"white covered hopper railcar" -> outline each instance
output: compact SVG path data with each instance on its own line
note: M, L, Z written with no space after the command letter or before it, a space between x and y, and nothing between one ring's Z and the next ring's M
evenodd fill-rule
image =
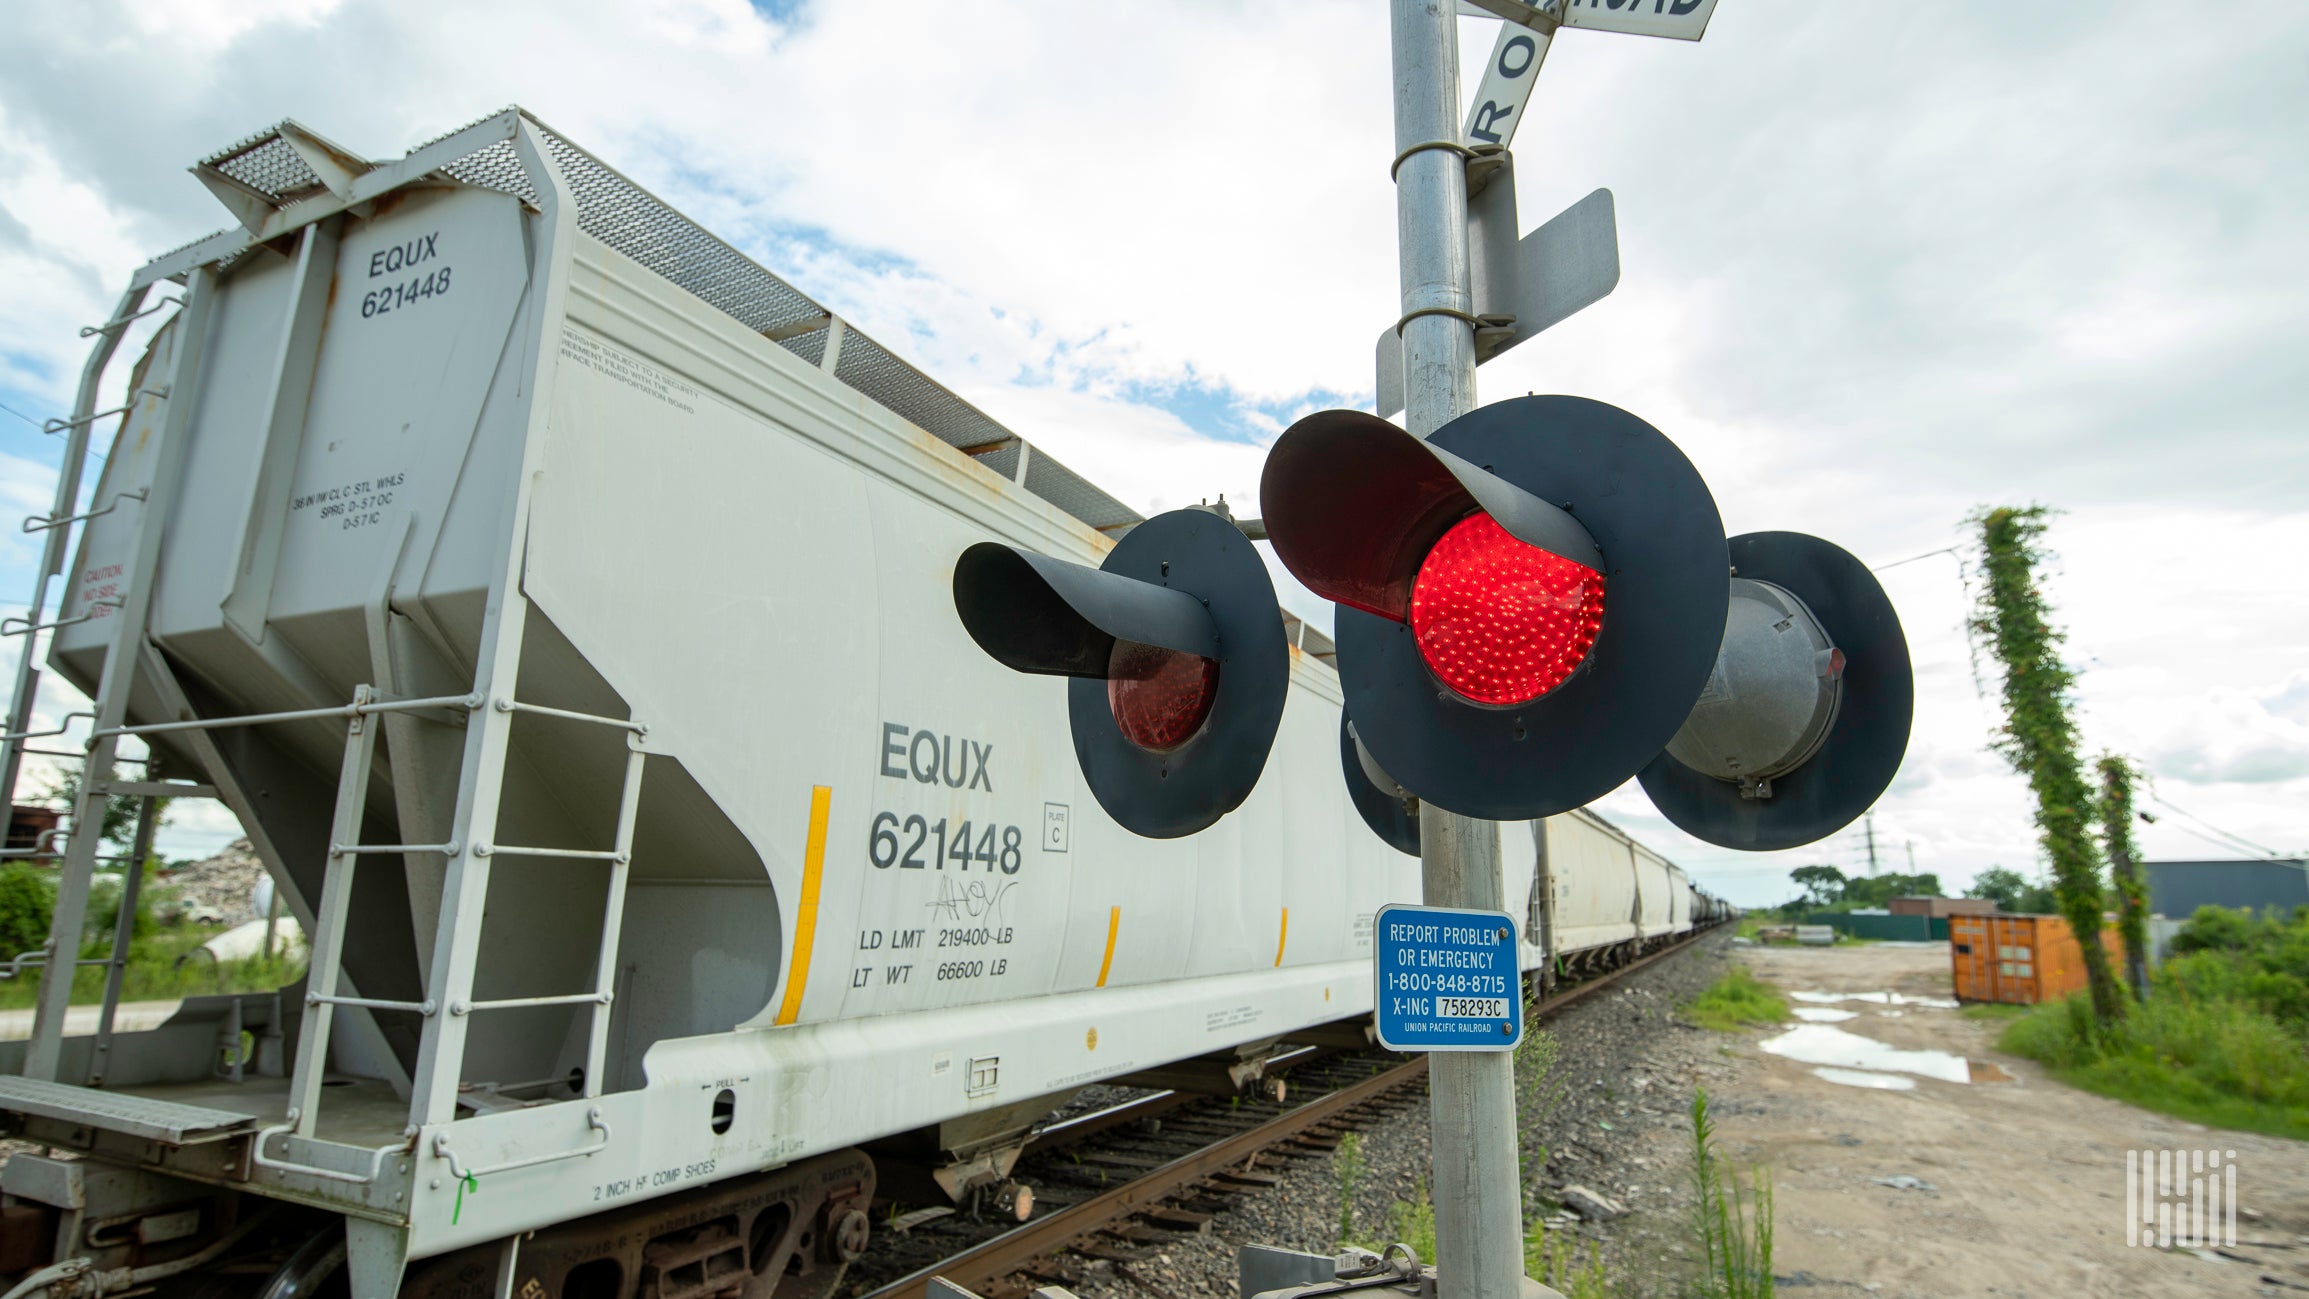
M130 1169L127 1215L254 1194L342 1218L355 1299L463 1284L412 1263L600 1214L637 1259L659 1196L729 1212L757 1294L822 1293L863 1240L876 1165L957 1191L1003 1177L1031 1125L1084 1084L1206 1072L1243 1085L1294 1031L1369 1016L1371 915L1419 892L1418 869L1357 819L1338 771L1339 691L1319 634L1297 626L1283 727L1257 791L1213 829L1168 842L1123 833L1081 788L1059 684L1006 671L971 645L948 597L954 556L990 538L1093 564L1138 517L534 119L512 109L388 163L371 164L289 122L196 167L242 225L146 266L118 315L173 280L184 300L133 366L130 402L85 512L69 482L58 515L85 514L47 661L97 700L96 757L130 735L237 814L313 942L313 976L283 993L196 998L161 1029L69 1037L50 995L32 1041L1 1052L0 1104L11 1130ZM1523 968L1633 951L1694 924L1682 872L1583 813L1503 830L1514 904L1530 903ZM226 1258L234 1213L206 1210L194 1229L145 1259ZM77 933L94 846L73 841L58 931ZM38 1201L62 1163L18 1154L5 1190ZM103 332L73 435L83 440L118 326ZM119 1267L69 1209L57 1245Z

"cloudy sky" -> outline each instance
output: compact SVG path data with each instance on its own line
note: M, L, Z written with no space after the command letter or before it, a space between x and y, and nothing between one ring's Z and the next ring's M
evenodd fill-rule
M1616 191L1624 275L1614 296L1483 369L1486 397L1565 391L1625 405L1673 436L1707 476L1731 531L1792 527L1837 540L1884 572L1917 657L1919 713L1905 768L1873 818L1881 862L1961 882L1991 864L2035 869L2025 790L1987 746L1996 721L1964 634L1963 518L1984 503L2057 506L2055 594L2079 671L2085 741L2144 761L2164 818L2143 832L2152 858L2236 855L2191 834L2224 832L2289 852L2309 844L2309 209L2309 7L2281 0L2213 6L1725 0L1700 45L1570 31L1552 49L1516 150L1527 226L1602 185ZM1220 493L1251 502L1264 445L1306 410L1371 402L1371 340L1396 309L1386 12L1381 1L1144 4L506 0L485 7L392 0L79 0L12 7L0 84L0 507L44 509L59 445L35 424L64 412L84 351L76 328L102 319L134 265L226 223L186 165L287 115L371 157L388 157L513 101L524 105L1146 512ZM1860 834L1764 859L1711 850L1668 829L1631 784L1602 809L1739 901L1778 901L1792 865L1866 866ZM37 552L0 527L0 593L21 602ZM166 850L196 853L231 834L187 808ZM1461 20L1470 67L1489 49L1496 23Z

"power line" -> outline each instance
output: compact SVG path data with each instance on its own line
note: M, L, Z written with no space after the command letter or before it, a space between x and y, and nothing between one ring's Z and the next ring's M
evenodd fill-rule
M2189 826L2175 823L2172 828L2197 838L2204 842L2235 851L2235 845L2191 828ZM2277 859L2277 854L2270 854L2271 859Z
M1871 572L1880 572L1940 555L1957 553L1962 548L1959 544L1946 547L1874 567Z
M4 411L45 432L47 427L41 422L0 402L0 411Z
M2201 817L2165 800L2156 790L2152 781L2148 792L2151 799L2168 810L2197 823L2228 842L2220 846L2244 849L2270 859L2282 859L2284 854L2221 828ZM2210 842L2218 842L2194 831L2186 831Z

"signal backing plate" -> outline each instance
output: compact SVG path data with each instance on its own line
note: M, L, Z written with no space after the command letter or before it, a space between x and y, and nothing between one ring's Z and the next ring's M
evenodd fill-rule
M1914 683L1908 649L1895 609L1876 579L1858 559L1829 541L1795 532L1758 532L1732 538L1727 546L1737 576L1770 583L1798 595L1845 657L1841 702L1834 722L1811 758L1795 770L1773 778L1771 798L1743 799L1737 785L1689 768L1662 750L1640 773L1641 784L1660 812L1681 829L1710 844L1744 851L1775 851L1814 842L1854 821L1876 801L1898 771L1911 732Z
M1084 779L1103 809L1126 829L1148 838L1176 838L1206 829L1242 803L1256 786L1279 726L1289 682L1288 649L1271 579L1257 551L1234 524L1208 511L1188 508L1166 513L1133 527L1100 566L1103 571L1186 592L1205 601L1219 634L1220 664L1216 696L1203 727L1181 747L1163 754L1142 748L1124 737L1110 709L1107 680L1079 677L1067 681L1073 743Z
M1352 803L1367 826L1383 841L1400 852L1416 857L1421 854L1418 813L1415 807L1407 807L1406 801L1379 788L1365 770L1355 751L1355 740L1349 729L1350 717L1342 709L1339 732L1339 741L1343 775Z
M1674 736L1705 683L1720 644L1728 600L1727 562L1721 520L1704 480L1673 442L1639 417L1607 403L1569 396L1534 396L1495 403L1459 417L1432 436L1432 442L1571 512L1593 537L1609 565L1601 630L1586 662L1559 687L1527 705L1481 708L1447 693L1423 660L1409 626L1340 605L1335 633L1346 707L1376 761L1424 801L1457 813L1496 821L1551 816L1582 806L1628 780Z

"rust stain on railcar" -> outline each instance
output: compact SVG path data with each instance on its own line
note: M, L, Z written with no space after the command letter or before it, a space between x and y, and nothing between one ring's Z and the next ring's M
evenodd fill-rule
M1095 556L1103 556L1117 544L1114 539L1026 489L1023 484L997 473L980 462L977 456L998 451L1011 443L994 441L974 448L958 448L899 416L901 427L952 486L972 490L981 497L993 499L1015 495L1030 501L1080 538ZM856 393L862 400L871 401L864 393Z

